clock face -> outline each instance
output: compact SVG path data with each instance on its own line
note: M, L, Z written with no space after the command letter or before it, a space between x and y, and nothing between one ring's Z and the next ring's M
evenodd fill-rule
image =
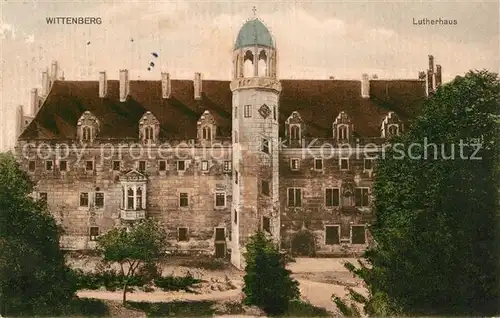
M267 118L270 115L271 111L269 107L265 104L264 104L260 107L259 112L263 118Z

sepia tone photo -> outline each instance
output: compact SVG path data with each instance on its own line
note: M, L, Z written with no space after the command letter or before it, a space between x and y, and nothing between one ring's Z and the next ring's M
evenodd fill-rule
M500 314L499 166L500 45L499 2L303 1L236 2L198 1L5 1L0 4L0 116L0 317L31 316L91 317L238 316L362 317L375 316L494 316Z

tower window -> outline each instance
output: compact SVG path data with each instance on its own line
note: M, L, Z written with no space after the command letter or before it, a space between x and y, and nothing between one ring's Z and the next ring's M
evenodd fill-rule
M215 197L215 206L218 207L225 207L226 205L226 196L225 192L216 192Z
M235 119L238 118L238 108L236 105L234 108L234 117Z
M216 228L215 231L215 240L218 241L225 241L225 228Z
M277 111L276 106L273 106L273 119L276 120L277 120Z
M262 225L262 230L266 232L271 233L270 228L270 219L269 217L263 216Z
M261 191L263 195L265 195L269 196L270 194L270 186L269 181L263 180L261 183Z
M245 118L249 118L252 117L252 110L251 105L245 105L244 108L244 116Z
M238 215L237 210L234 210L234 223L237 224L238 220Z
M239 176L237 170L235 173L235 184L238 184L239 180Z
M269 154L269 140L266 138L262 138L261 149L262 152Z

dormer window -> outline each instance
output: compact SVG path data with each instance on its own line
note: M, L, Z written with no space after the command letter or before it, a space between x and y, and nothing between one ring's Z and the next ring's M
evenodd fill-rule
M158 140L160 127L159 122L156 118L152 113L148 111L142 117L139 122L139 138L145 143L150 143L154 142Z
M80 142L91 143L96 137L99 131L99 122L95 116L91 113L89 111L85 111L79 119L77 123L77 136Z
M348 127L344 125L338 127L338 139L341 140L347 140L348 138Z
M204 112L197 122L198 127L198 131L197 135L199 140L206 141L210 141L214 140L216 135L217 129L216 122L214 118L210 113L209 111L204 111Z
M290 139L293 140L300 140L301 133L300 130L300 126L296 125L294 125L290 127Z
M398 125L390 125L388 128L388 135L391 136L397 136L399 133Z
M210 127L203 127L202 132L202 139L204 140L208 140L210 141L212 136L211 129Z
M384 138L388 138L399 135L402 132L403 128L403 124L397 115L393 112L389 112L383 120L381 126L381 137Z

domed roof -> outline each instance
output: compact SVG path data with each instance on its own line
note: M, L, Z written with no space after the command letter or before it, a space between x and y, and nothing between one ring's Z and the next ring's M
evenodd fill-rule
M241 48L249 46L258 45L274 48L273 40L269 31L267 28L259 19L255 18L255 19L247 21L242 27L239 32L235 44L234 50Z

